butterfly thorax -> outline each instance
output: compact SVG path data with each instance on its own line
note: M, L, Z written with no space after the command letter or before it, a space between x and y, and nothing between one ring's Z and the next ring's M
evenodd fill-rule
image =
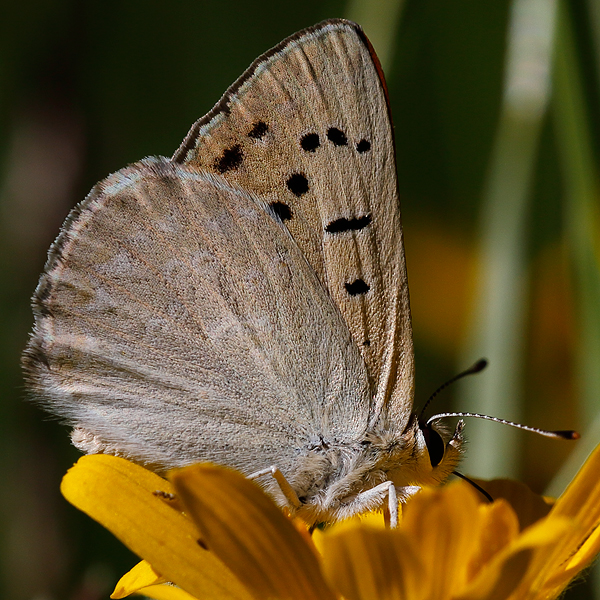
M299 459L295 470L290 476L290 482L298 495L301 505L296 514L308 523L334 522L362 512L381 508L386 501L387 492L382 489L381 493L367 493L384 482L391 481L396 488L401 501L405 499L403 489L411 486L436 485L444 481L456 467L461 457L462 437L459 427L453 434L441 433L445 446L444 456L437 464L433 464L424 436L417 419L413 417L404 431L398 432L391 429L369 431L361 440L346 442L328 441L322 438L320 444L311 444Z

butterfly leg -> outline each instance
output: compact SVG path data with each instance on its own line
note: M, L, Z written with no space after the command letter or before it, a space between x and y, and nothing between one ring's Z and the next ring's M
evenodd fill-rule
M248 475L248 479L252 480L267 475L271 475L276 481L290 506L296 509L300 507L301 503L296 492L295 491L281 472L276 466L272 466Z
M387 495L388 499L389 523L391 528L397 527L398 523L398 500L396 488L391 481L386 481L382 483L364 491L357 495L355 499L356 504L366 507L372 504L376 500L382 500Z
M388 501L387 510L389 514L389 524L390 528L396 528L398 525L398 502L404 502L422 488L418 486L405 486L396 488L391 481L386 481L370 489L361 492L357 497L358 503L368 505L370 500L374 498L383 498L387 493Z

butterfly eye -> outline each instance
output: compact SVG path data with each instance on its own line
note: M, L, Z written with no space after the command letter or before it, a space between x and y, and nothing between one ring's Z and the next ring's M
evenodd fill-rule
M440 434L431 427L426 425L422 429L429 455L432 468L435 467L440 463L444 456L445 450L445 444Z

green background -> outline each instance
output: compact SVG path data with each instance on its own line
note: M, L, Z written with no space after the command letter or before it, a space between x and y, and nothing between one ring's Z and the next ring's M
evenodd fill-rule
M29 302L50 244L69 210L99 178L147 155L172 155L192 123L209 109L255 57L299 29L329 17L352 17L363 25L385 65L394 119L416 350L418 405L440 384L484 354L492 363L486 372L443 394L436 409L474 410L551 429L578 428L584 436L577 444L550 440L490 423L468 422L469 456L461 471L482 477L509 476L522 479L538 492L559 493L600 437L600 224L598 195L600 10L597 0L451 0L273 2L269 1L191 2L30 0L6 9L0 25L0 315L0 462L0 596L9 599L106 599L118 577L136 561L112 536L66 503L58 492L60 477L77 458L65 428L26 402L18 361L32 323ZM596 578L571 590L572 597L593 598Z

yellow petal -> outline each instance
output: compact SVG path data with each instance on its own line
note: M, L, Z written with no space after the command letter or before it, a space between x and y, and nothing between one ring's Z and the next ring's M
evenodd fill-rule
M521 530L534 523L548 514L552 507L552 501L539 495L534 493L530 488L521 482L507 479L498 479L494 480L473 480L489 493L494 500L505 499L511 506L518 518Z
M548 548L552 548L565 534L571 526L571 522L566 519L559 518L541 521L527 529L525 532L508 543L481 568L476 576L455 600L501 600L508 597L517 589L521 590L521 595L514 596L521 599L530 590L536 575L537 569L534 565L537 558L544 555ZM483 524L484 528L490 523Z
M333 532L338 533L347 529L354 529L355 526L360 525L375 528L386 529L385 519L383 511L372 511L367 513L358 514L328 526L322 529L320 528L315 529L312 534L312 541L319 554L323 555L323 541L324 537L332 534ZM398 508L401 510L401 506Z
M237 576L259 598L270 598L307 600L319 598L333 600L333 593L327 587L316 556L290 521L258 485L232 470L210 464L202 464L175 471L169 475L189 514L196 523L209 549L222 559Z
M600 445L592 453L566 490L556 502L548 518L569 518L573 523L569 529L544 557L539 558L539 569L534 585L537 588L546 590L548 594L558 595L577 573L588 566L600 550L600 535L597 530L600 523Z
M519 585L531 562L534 551L530 548L522 549L503 557L502 560L495 559L482 570L477 578L468 586L466 590L454 597L454 600L506 600Z
M135 565L131 570L121 577L110 597L113 599L120 599L130 595L145 587L165 582L164 578L155 571L147 561L143 560Z
M583 570L588 567L595 558L600 550L600 528L596 528L571 558L567 561L561 563L555 558L540 576L541 581L538 585L544 590L544 597L558 597L570 582L573 579ZM575 531L579 531L579 539L583 538L586 532L583 528L577 529L577 525L573 525L570 534Z
M324 571L333 588L337 590L348 600L421 600L427 591L423 584L424 570L411 541L401 530L384 530L367 526L355 522L342 528L334 528L322 537Z
M117 537L136 554L149 562L157 572L195 596L202 597L212 596L249 600L250 596L240 583L212 553L206 551L198 544L199 534L193 522L154 493L158 491L172 493L172 485L155 474L123 459L107 455L91 455L82 457L64 476L61 486L61 491L67 500L109 529Z
M553 515L569 517L573 517L584 520L590 525L590 532L594 525L598 523L600 510L600 445L592 453L565 491L556 502L552 511Z
M525 531L524 536L538 527L547 535L555 538L548 544L541 543L534 554L527 571L514 595L515 600L535 598L556 598L564 588L569 580L565 580L563 584L549 586L549 583L561 569L557 559L562 553L563 540L569 537L573 531L578 529L577 524L571 520L560 517L553 518L549 517ZM551 592L551 588L555 588L555 593Z
M598 530L600 523L600 445L592 453L566 490L557 501L552 511L552 516L563 516L573 518L581 527L581 532L572 531L569 541L565 540L563 555L556 558L562 563L569 558L569 568L585 569L600 550L600 537Z
M597 525L591 534L573 556L566 566L566 570L578 569L578 571L586 568L594 559L600 551L600 527Z
M154 585L140 589L137 594L156 600L197 600L196 598L180 588L174 586L172 585L165 584L161 585ZM218 597L210 596L211 600L220 600Z
M476 550L481 528L481 519L476 492L463 482L458 482L449 485L442 489L424 489L406 504L404 509L402 528L415 545L423 563L422 586L426 588L426 597L441 600L463 589L468 577L468 566L471 558Z
M478 509L481 522L476 546L468 562L467 575L467 580L470 581L474 579L482 568L489 564L492 559L519 536L519 521L511 506L505 500L501 499L487 504L481 504Z

